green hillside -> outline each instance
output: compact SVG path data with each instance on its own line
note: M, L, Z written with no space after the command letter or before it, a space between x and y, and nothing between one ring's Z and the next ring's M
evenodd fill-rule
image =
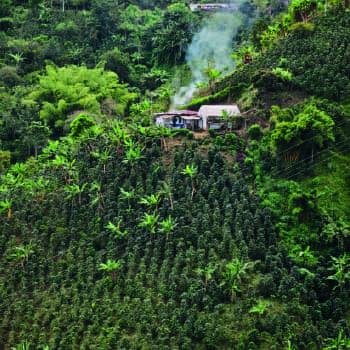
M124 349L236 349L241 350L350 349L350 148L350 14L348 1L293 0L288 7L282 2L239 2L238 11L245 16L230 44L235 67L225 76L209 61L203 74L208 80L199 83L192 99L184 108L196 110L204 104L237 103L242 113L238 116L222 115L228 125L223 131L195 132L183 129L172 130L154 125L154 112L169 109L176 91L193 80L187 52L193 37L215 13L192 12L186 2L154 1L71 0L35 1L5 0L0 6L0 350L97 349L107 350Z

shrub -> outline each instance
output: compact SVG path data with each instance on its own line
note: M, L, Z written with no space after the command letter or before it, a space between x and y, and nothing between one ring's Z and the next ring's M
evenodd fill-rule
M216 136L214 140L214 144L219 147L225 146L224 145L225 143L223 138L220 136Z
M183 136L188 137L190 138L189 134L192 134L193 137L193 135L190 130L183 128L180 129L176 129L172 130L172 135L175 136Z
M2 174L7 170L10 165L11 157L11 153L8 151L4 151L0 150L0 174Z
M272 72L277 76L282 79L286 81L291 81L292 79L292 73L289 72L289 71L279 67L275 67L277 68L272 69Z
M78 136L84 131L97 124L91 116L84 114L80 114L74 119L70 125L71 133L72 136Z
M208 130L209 134L212 138L216 136L216 133L214 129L210 129Z
M262 132L261 128L258 124L254 124L249 127L248 132L249 137L253 140L259 140L262 136L263 133Z
M273 70L267 69L258 70L256 74L253 76L252 80L255 87L259 88L264 91L269 92L284 90L288 90L291 88L291 84L287 77L290 77L290 75L280 68L278 69Z
M21 82L21 78L20 77L17 73L16 68L11 66L5 66L0 69L0 81L3 82L6 86L11 87L12 87L20 83Z
M229 133L225 134L225 145L230 146L236 146L237 144L237 135L234 133Z
M302 36L304 36L313 32L315 28L315 26L313 23L309 22L297 22L292 25L290 29L294 32L299 34Z

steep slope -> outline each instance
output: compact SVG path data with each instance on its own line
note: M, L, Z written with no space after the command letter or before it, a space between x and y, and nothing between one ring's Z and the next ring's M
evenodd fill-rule
M324 338L332 335L346 305L340 298L332 301L324 269L314 279L299 272L276 243L275 233L267 211L262 209L238 165L232 173L218 151L210 148L206 157L195 141L183 146L174 153L171 168L167 172L162 163L163 152L159 146L157 137L147 138L138 134L127 136L119 126L106 127L102 130L95 127L75 141L70 138L51 144L37 160L30 159L25 165L13 167L2 180L1 190L9 205L3 208L1 216L1 301L0 346L5 349L27 339L35 349L46 344L52 349L131 349L256 348L262 349L281 348L291 341L301 349L317 348ZM143 147L140 160L130 154Z

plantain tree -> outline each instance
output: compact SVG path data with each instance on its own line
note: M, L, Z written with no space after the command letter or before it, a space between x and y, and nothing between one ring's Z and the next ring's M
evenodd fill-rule
M120 269L122 265L120 260L116 261L114 260L108 259L106 263L101 263L99 266L99 270L104 271L110 274L110 276L114 281L116 278L116 272Z
M195 177L197 176L198 172L198 168L194 165L193 164L189 165L187 164L185 168L181 173L187 176L191 179L191 184L192 188L191 199L192 200L196 191L195 184Z
M166 236L166 240L168 240L169 236L170 233L173 232L177 225L176 220L174 219L169 215L167 218L161 221L160 222L160 232L164 233Z
M226 264L225 268L223 272L223 276L224 280L220 285L225 285L229 288L231 296L231 301L232 303L236 296L240 291L242 282L246 275L247 275L248 271L252 266L252 262L245 262L239 258L235 258Z
M146 206L149 210L153 208L155 208L156 211L161 200L161 193L157 193L155 194L147 195L141 198L139 202L139 204L142 204Z
M150 214L146 213L145 213L139 224L140 229L141 228L145 228L147 232L154 236L156 228L156 226L159 218L159 214L158 216L155 212Z

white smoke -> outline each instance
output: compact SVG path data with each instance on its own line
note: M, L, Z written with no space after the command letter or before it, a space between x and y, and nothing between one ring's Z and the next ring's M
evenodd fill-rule
M190 101L199 83L207 82L207 78L205 74L205 70L209 65L223 73L234 68L234 61L231 57L233 50L233 39L236 34L239 27L243 22L244 16L238 9L240 0L237 0L237 2L231 3L237 10L225 12L217 12L210 15L205 21L201 29L193 38L186 55L186 61L191 71L192 78L188 86L182 86L175 95L172 100L172 107L180 106Z

